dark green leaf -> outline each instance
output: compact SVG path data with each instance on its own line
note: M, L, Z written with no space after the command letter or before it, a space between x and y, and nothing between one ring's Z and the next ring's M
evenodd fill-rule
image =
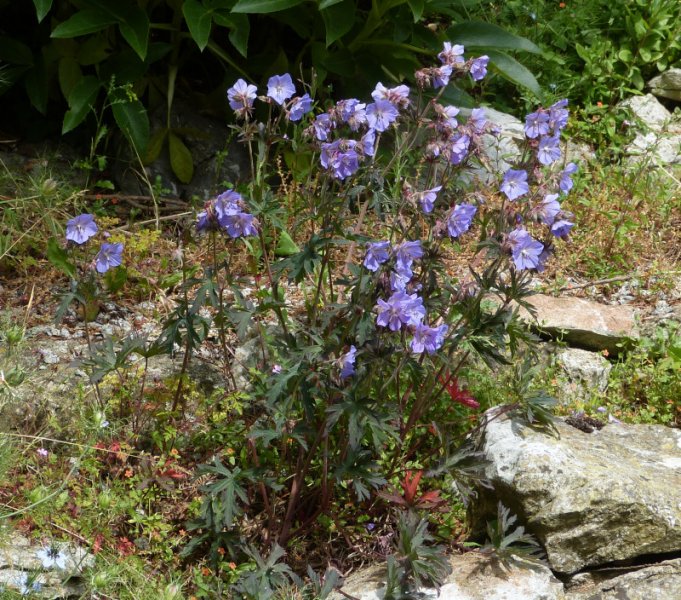
M59 60L58 67L58 76L60 88L64 97L68 98L75 86L82 76L82 72L80 66L73 56L64 56Z
M74 264L69 261L68 253L60 245L56 238L49 238L47 246L47 255L48 259L52 264L63 272L72 279L76 279L76 268Z
M207 45L209 40L212 22L212 11L206 8L197 0L185 0L182 9L188 28L193 39L202 52Z
M42 56L40 56L36 62L33 68L28 71L25 81L25 87L32 105L42 114L46 114L48 95L48 87L47 74Z
M170 160L172 169L175 174L181 182L186 184L190 182L193 177L194 167L191 153L181 139L173 132L169 132L168 135Z
M232 10L232 12L237 13L260 14L271 13L285 10L301 4L304 0L239 0Z
M33 0L36 9L37 17L39 24L43 20L51 8L52 4L52 0Z
M142 161L145 165L153 163L157 159L161 152L168 132L167 128L162 128L154 133L151 137L147 146L146 152L142 158Z
M513 58L504 53L488 49L487 53L490 58L490 62L503 76L516 83L527 88L537 96L541 96L541 89L533 74L525 67Z
M326 9L330 7L343 1L344 0L321 0L319 3L318 9L321 11Z
M215 24L226 27L230 29L228 36L231 43L243 57L247 57L248 45L248 40L250 32L250 23L247 15L243 14L225 14L217 11L213 16L213 20Z
M109 94L109 98L117 125L126 136L132 145L140 156L144 154L149 140L149 122L146 110L144 106L138 99L129 97L124 90L116 89Z
M413 22L416 23L420 20L424 10L425 6L425 0L407 0L413 16Z
M146 57L149 37L149 29L150 25L148 17L145 11L136 6L133 6L126 12L125 19L119 22L119 28L123 37L143 61Z
M56 38L70 38L94 33L116 23L115 18L96 9L87 9L77 12L68 19L57 26L51 33L51 37Z
M340 3L334 4L330 7L321 11L321 14L324 21L326 33L326 45L327 47L351 30L355 21L355 5L354 0L342 0Z
M493 24L474 21L469 21L457 24L447 30L447 38L454 43L463 44L466 48L473 47L497 48L507 50L520 50L537 54L542 54L541 49L528 39L513 34Z
M0 37L0 60L15 65L32 65L34 61L32 52L29 46L13 38L4 35Z
M87 76L80 79L73 88L68 98L69 109L65 115L62 130L62 134L72 130L84 120L92 108L100 88L100 82L95 76Z

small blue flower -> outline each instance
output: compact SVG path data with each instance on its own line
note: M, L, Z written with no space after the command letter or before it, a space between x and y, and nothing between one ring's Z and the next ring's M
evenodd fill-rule
M540 263L540 256L544 250L544 245L531 237L527 230L520 228L511 232L508 237L508 242L511 248L512 257L516 268L520 271L528 269L534 269L538 267Z
M64 570L66 567L66 563L67 557L65 553L54 546L47 546L37 551L36 555L41 561L43 568L49 569L55 566L59 569Z
M398 110L393 104L386 100L379 100L366 106L366 114L368 125L377 132L385 132L393 122L398 118L399 114Z
M528 177L526 171L509 169L505 174L500 189L507 197L511 202L529 192L529 186L527 182Z
M566 219L561 219L554 222L551 226L551 232L555 237L566 239L574 225L575 224Z
M243 79L238 79L232 87L227 90L227 95L230 107L240 115L247 113L252 107L257 93L257 89L255 85L249 84Z
M287 73L282 75L273 75L268 81L268 90L267 95L278 104L281 105L295 94L295 88L290 74Z
M377 306L379 312L376 322L380 327L387 327L392 331L397 331L401 329L403 325L410 325L415 326L422 321L425 317L426 312L423 306L423 300L415 294L409 295L402 291L399 291L392 294L387 302L379 298Z
M379 269L380 265L386 262L389 258L389 253L390 241L380 241L380 242L367 243L367 249L364 261L364 267L373 272L375 272Z
M474 130L481 131L487 122L486 114L484 108L477 108L472 110L469 118L468 123L473 126Z
M331 119L330 115L326 113L321 114L317 115L313 124L316 139L320 141L326 141L330 132L333 128L333 122Z
M573 186L572 175L578 171L578 166L574 163L571 162L566 165L565 169L561 172L559 184L559 187L562 192L566 194L571 190Z
M122 263L123 243L103 243L100 250L95 259L96 265L96 270L100 273L104 273L114 267L120 266Z
M474 81L481 81L487 74L487 67L489 62L489 58L486 54L475 59L471 62L470 69L470 75Z
M355 374L355 366L356 354L357 350L355 346L351 344L349 351L341 356L340 362L341 364L341 369L340 376L341 380L346 379L351 376Z
M301 120L304 115L312 110L312 100L307 93L300 97L294 98L289 109L288 118L291 122L295 122Z
M557 135L551 137L547 136L542 137L540 140L537 152L537 157L539 162L544 165L547 166L560 159L561 155L559 144L559 137Z
M452 45L451 42L444 42L442 51L437 55L442 64L451 66L464 64L465 61L463 57L464 51L464 46L458 44Z
M434 208L434 203L437 197L437 193L442 189L442 186L440 185L420 193L419 196L419 200L422 209L424 213L431 213Z
M569 112L566 108L568 101L566 98L555 103L549 108L548 123L549 127L553 130L555 134L559 133L567 124L569 116Z
M406 108L409 104L409 95L410 91L408 86L404 85L400 85L393 88L387 88L379 81L371 95L374 101L385 100L389 102L399 109L402 108Z
M447 227L449 235L454 238L458 237L467 231L471 227L472 221L476 213L477 209L475 206L468 204L461 204L454 207L447 221Z
M468 154L470 143L470 136L467 134L460 134L456 133L450 140L450 145L448 149L449 162L454 165L462 164Z
M436 89L447 86L452 73L452 67L446 64L441 67L433 69L433 88Z
M534 217L536 218L546 225L552 225L561 208L559 203L557 200L559 194L547 194L544 198L532 211Z
M405 241L398 245L394 248L395 262L396 264L395 269L399 274L411 278L412 274L411 267L414 261L422 257L424 252L419 239L415 241Z
M98 228L94 220L94 216L91 214L84 213L67 221L66 232L66 239L74 242L79 245L84 243L96 234L98 230Z
M549 115L544 112L538 111L537 112L531 113L526 116L525 133L528 138L533 139L539 137L539 136L548 134L550 129L549 120Z
M414 328L411 344L411 351L418 354L425 352L429 354L434 354L442 345L446 334L448 330L448 326L444 324L438 327L430 327L422 323L418 323Z

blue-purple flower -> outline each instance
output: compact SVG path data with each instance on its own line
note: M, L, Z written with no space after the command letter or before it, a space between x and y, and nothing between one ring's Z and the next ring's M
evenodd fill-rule
M362 125L367 124L366 104L356 99L353 98L339 101L336 106L336 114L339 115L342 122L347 123L352 131L358 131Z
M304 115L312 110L312 100L309 95L306 93L301 97L297 97L292 100L289 110L288 119L293 122L301 120Z
M366 106L366 114L368 125L376 131L381 132L386 131L390 125L396 120L399 115L397 108L390 102L386 100L379 100Z
M469 230L472 224L473 219L476 213L477 209L474 205L466 204L459 204L461 205L456 205L449 215L447 222L447 229L450 236L456 238Z
M578 171L578 166L574 163L571 162L566 165L565 169L561 172L559 184L559 187L562 192L566 194L571 190L573 186L572 175Z
M320 141L326 141L328 138L328 136L333 128L333 121L328 113L322 113L317 115L313 123L313 127L316 139Z
M374 129L369 129L362 137L360 141L360 146L362 153L366 156L375 156L376 138L376 133Z
M84 213L67 221L66 232L66 239L74 242L79 245L84 243L87 241L97 233L98 229L92 214Z
M220 224L225 230L230 237L235 238L251 236L257 235L258 232L255 217L251 214L237 210L232 211L228 211L220 221Z
M551 226L551 232L555 237L566 239L574 225L571 221L563 218L554 222Z
M391 271L389 278L390 284L390 288L392 292L402 291L402 292L406 291L407 286L410 280L411 280L412 274L407 275L396 271Z
M375 272L379 269L380 265L388 261L389 257L390 243L389 241L382 241L378 242L367 243L367 249L363 263L364 267L373 272Z
M527 137L533 139L539 137L539 136L548 134L550 129L549 120L549 115L542 111L538 111L529 114L526 116L525 133Z
M527 182L528 176L526 171L509 169L505 174L500 189L507 197L511 202L529 192L529 186Z
M120 266L122 263L123 243L103 243L95 259L96 270L100 273L104 273L114 267Z
M230 107L240 115L246 113L252 108L254 100L257 96L257 88L255 85L249 84L243 79L238 79L232 87L227 90L227 95Z
M452 67L446 64L441 67L433 69L432 76L433 81L432 84L434 89L436 89L447 86L452 73Z
M357 142L353 140L339 140L329 143L323 143L320 157L320 161L323 167L331 171L333 176L337 179L342 180L354 174L359 169L359 157L355 149Z
M470 65L470 75L474 81L479 81L483 79L487 74L487 67L489 62L489 58L486 54L473 60Z
M444 324L437 327L430 327L422 323L418 323L414 328L413 333L413 337L411 343L411 351L418 354L425 352L429 354L434 354L437 350L441 348L446 334L448 330L448 326Z
M548 122L549 127L553 130L555 134L559 133L567 124L569 116L569 112L566 108L568 101L567 99L562 99L553 104L549 109Z
M273 75L268 81L268 90L267 95L278 104L281 105L295 94L295 88L290 74L287 73L282 75Z
M444 42L443 49L438 55L438 57L442 64L451 66L464 64L465 61L463 57L464 51L464 46L458 44L452 45L451 42Z
M394 248L395 264L395 270L401 275L411 277L413 273L412 274L411 266L415 260L420 259L424 253L420 240L414 241L406 241L401 243Z
M511 248L512 257L516 268L520 271L528 269L536 269L540 264L540 256L544 250L544 245L535 239L523 228L512 231L508 236L508 241Z
M424 213L428 213L432 212L434 207L434 203L437 197L437 193L442 189L442 186L440 185L420 193L419 196L419 200L422 209Z
M423 306L423 300L416 294L409 295L402 291L397 291L386 301L378 299L377 307L379 311L377 318L377 325L383 327L387 327L392 331L397 331L401 329L403 325L410 325L415 326L420 323L424 319L426 312Z
M341 380L346 379L351 376L355 374L355 368L356 354L357 350L355 346L351 345L349 350L344 354L340 358L341 369L340 376Z
M486 114L484 108L474 108L471 112L468 122L468 124L472 125L475 130L480 131L482 130L487 122Z
M547 166L560 159L561 153L559 145L559 138L557 134L553 136L545 136L540 139L537 152L537 158L540 163Z
M547 225L552 225L561 208L559 203L557 200L559 194L547 194L544 198L533 210L532 212L535 217L543 223Z
M408 86L404 85L400 85L393 88L387 88L379 81L371 95L374 101L385 100L389 102L399 109L402 108L406 108L409 104L409 95L410 91Z
M457 165L463 162L467 156L470 144L470 136L466 134L455 133L449 140L450 144L447 150L447 154L450 164Z

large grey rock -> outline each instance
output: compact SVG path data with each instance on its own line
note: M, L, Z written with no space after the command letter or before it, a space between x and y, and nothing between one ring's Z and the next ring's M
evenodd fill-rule
M642 128L636 123L637 131L634 141L624 149L633 164L646 163L654 165L668 165L681 163L681 124L651 93L644 96L637 96L627 99L620 103L620 106L629 109L643 126Z
M557 362L567 379L561 387L562 395L561 400L565 402L574 399L585 399L596 393L603 392L607 389L609 376L612 366L602 354L588 351L577 348L566 348L557 352L556 357Z
M618 345L627 344L639 337L633 309L627 306L607 306L580 298L568 297L555 297L539 294L529 297L528 301L537 311L536 319L523 309L520 314L532 324L537 326L543 331L572 345L594 350L607 350L612 354L617 354L621 349Z
M681 102L681 68L672 68L651 79L648 83L647 86L655 96L666 98Z
M498 560L494 557L472 552L459 556L450 557L452 572L439 592L434 589L419 590L422 595L417 597L427 600L564 600L563 584L555 578L547 567L533 561L517 559L507 568L502 566ZM349 577L341 589L350 596L363 600L380 600L384 597L385 577L385 569L381 566L373 566L358 572ZM329 600L343 600L348 597L334 592Z
M566 600L679 600L681 596L681 559L674 559L656 564L617 576L612 578L613 571L597 572L580 574L576 579L567 586Z
M592 433L586 433L559 421L557 426L560 437L552 436L507 416L490 419L481 441L482 450L487 460L486 474L494 489L480 489L480 502L473 507L473 517L479 523L494 510L499 500L524 519L526 527L545 546L552 569L562 573L573 573L581 569L650 554L681 551L681 431L661 426L631 425L609 425Z

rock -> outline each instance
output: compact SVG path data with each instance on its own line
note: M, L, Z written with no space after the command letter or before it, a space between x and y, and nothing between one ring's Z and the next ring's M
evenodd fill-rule
M666 98L681 102L681 68L672 68L651 79L648 83L647 86L655 96Z
M672 164L681 163L681 124L651 93L644 96L636 96L622 101L619 106L630 110L643 124L643 130L637 125L637 134L633 142L625 148L625 152L629 157L632 164L649 161L653 164Z
M607 389L609 376L612 366L602 354L591 352L576 348L566 348L558 352L556 356L557 364L561 367L567 378L567 382L563 387L563 403L573 398L586 399L596 392L603 392Z
M591 433L585 433L560 421L556 422L559 438L543 432L506 415L489 420L481 441L482 452L488 461L485 472L493 491L481 487L479 501L471 509L472 517L478 528L489 514L496 514L496 504L500 501L523 519L523 525L544 545L552 570L562 573L573 573L581 569L650 554L677 552L681 550L681 506L678 495L681 484L681 431L661 426L635 425L608 425Z
M194 170L192 180L187 183L180 182L175 175L171 166L167 140L164 144L160 156L151 164L145 166L147 178L153 185L158 179L166 197L190 199L195 196L202 200L208 199L221 190L217 187L224 180L235 183L249 176L250 170L246 146L233 139L233 133L224 120L205 115L183 99L176 99L173 104L170 122L170 126L191 153ZM137 158L128 156L114 163L114 176L118 189L125 194L149 196L149 190L147 182L140 179L135 172L139 167ZM166 108L164 107L151 115L152 134L166 127Z
M642 96L634 96L622 101L619 106L628 109L650 129L656 131L661 131L672 119L672 114L651 94L647 94Z
M585 573L574 579L567 585L566 600L679 600L681 587L681 559L674 559L645 567L611 578L613 571ZM609 576L604 578L603 573Z
M620 345L627 345L640 337L632 308L627 306L606 306L595 302L573 297L555 297L539 294L528 297L529 302L537 311L536 320L525 310L521 308L521 316L532 324L538 326L542 331L573 345L598 351L605 350L614 355L621 351Z
M420 590L422 600L564 600L563 584L555 578L547 567L537 562L519 559L515 559L507 571L495 557L471 552L466 554L450 558L452 572L440 590L430 589ZM385 578L385 569L381 566L374 566L362 570L350 576L341 588L343 592L361 600L381 600L384 596ZM330 595L329 600L344 600L345 596L335 592Z
M40 591L31 595L50 599L82 597L85 590L79 578L85 568L91 568L94 564L94 557L85 550L72 544L57 544L57 548L66 556L65 567L62 571L54 565L48 568L44 567L36 553L42 548L18 533L10 533L8 537L4 537L0 549L0 586L20 591L27 581L29 589L33 583L40 584Z

